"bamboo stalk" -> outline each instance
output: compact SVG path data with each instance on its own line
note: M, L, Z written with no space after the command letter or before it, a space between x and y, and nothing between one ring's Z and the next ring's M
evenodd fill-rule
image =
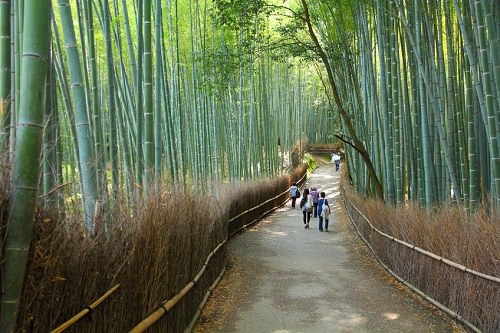
M16 128L16 143L10 163L11 168L9 201L8 208L8 217L5 222L8 226L8 230L3 237L2 256L5 260L2 264L2 292L0 298L0 332L14 332L16 327L16 321L21 311L20 304L26 271L34 227L35 204L41 172L41 158L43 131L45 125L43 119L44 115L46 88L45 83L48 75L50 40L50 2L45 0L26 3L24 14L27 21L24 25L25 33L22 38L23 50L21 61L22 67L22 72L20 76L20 97Z
M62 324L52 331L50 332L53 333L57 333L62 332L66 329L74 324L82 318L89 313L120 287L120 284L117 284L109 290L98 299L86 308L81 311L69 320Z

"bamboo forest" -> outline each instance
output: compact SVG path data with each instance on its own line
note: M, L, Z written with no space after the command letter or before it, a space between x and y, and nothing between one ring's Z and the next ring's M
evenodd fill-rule
M63 244L102 242L100 250L132 247L126 225L138 229L149 201L162 198L159 206L166 205L165 218L171 217L165 196L169 193L208 193L212 205L225 207L223 186L243 189L246 184L285 176L308 161L308 147L342 147L346 179L360 197L376 199L393 208L411 204L429 211L458 207L470 215L483 206L490 216L498 216L500 197L500 2L493 0L63 0L0 0L0 164L2 221L0 225L1 332L30 331L37 319L35 304L44 304L43 288L30 285L41 274L58 265L46 258L62 255L62 248L45 253L38 242L56 243L54 234L73 234ZM55 327L68 312L45 314L37 321ZM46 281L66 274L58 267ZM91 250L85 257L97 259L100 252ZM208 249L188 250L206 257ZM202 205L193 198L181 201ZM126 274L121 265L115 274ZM123 331L109 326L106 331ZM285 191L292 183L281 184Z

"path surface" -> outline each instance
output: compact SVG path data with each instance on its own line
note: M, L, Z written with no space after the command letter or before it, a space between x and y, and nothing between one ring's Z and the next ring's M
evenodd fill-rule
M463 332L438 311L407 290L380 267L367 248L359 239L347 217L340 200L336 200L340 175L330 163L315 170L305 187L315 186L319 191L325 191L330 203L334 208L330 217L330 232L319 232L316 218L311 218L311 229L304 229L299 208L292 209L289 203L251 228L231 239L228 246L229 265L225 276L210 298L193 331L197 333L214 332L265 332L284 333L307 332L413 332Z

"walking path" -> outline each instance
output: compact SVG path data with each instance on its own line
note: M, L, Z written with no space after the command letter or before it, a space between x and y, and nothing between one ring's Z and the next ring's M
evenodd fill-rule
M228 246L228 269L223 279L207 303L194 329L194 333L217 332L265 332L284 333L307 332L399 332L425 333L434 332L461 332L461 330L437 310L423 302L419 297L409 291L382 269L364 244L359 239L345 213L341 201L337 200L340 175L332 164L327 164L316 169L305 187L315 186L320 192L324 190L333 209L330 218L330 232L318 232L318 218L311 218L310 229L304 229L301 212L298 207L293 210L289 203L244 232L232 238Z

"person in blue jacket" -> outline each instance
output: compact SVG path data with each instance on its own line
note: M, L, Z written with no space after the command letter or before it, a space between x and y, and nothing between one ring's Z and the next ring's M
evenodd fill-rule
M320 194L320 198L318 201L318 207L319 227L319 231L321 232L325 231L328 232L329 220L329 216L331 212L329 204L327 199L325 198L326 196L325 192L321 192ZM324 223L324 229L323 226L323 221Z
M295 209L296 199L300 197L300 192L299 190L296 182L293 182L291 188L290 186L289 192L291 200L291 207Z

